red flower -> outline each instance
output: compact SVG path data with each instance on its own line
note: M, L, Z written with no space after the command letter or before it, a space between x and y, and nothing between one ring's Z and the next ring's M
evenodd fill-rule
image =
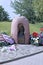
M40 28L40 31L43 31L43 28Z
M33 32L32 35L33 37L37 37L38 35L38 33L37 32Z

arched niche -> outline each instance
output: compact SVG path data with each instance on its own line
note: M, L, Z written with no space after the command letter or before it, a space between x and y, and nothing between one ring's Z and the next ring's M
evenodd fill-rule
M13 19L12 23L11 23L11 36L12 36L12 38L15 40L16 43L23 43L26 44L29 43L29 35L30 35L30 30L29 30L29 22L28 19L25 17L24 16L17 17ZM18 36L18 33L20 36L19 31L21 31L21 34L24 34L23 36L20 37ZM24 30L23 30L24 29ZM20 39L21 39L21 40ZM20 41L19 40L20 40Z

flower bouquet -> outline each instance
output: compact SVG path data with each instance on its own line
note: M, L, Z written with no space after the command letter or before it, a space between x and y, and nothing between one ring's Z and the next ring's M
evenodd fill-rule
M31 44L33 44L40 45L38 44L39 42L39 36L37 32L33 32L31 38Z
M43 43L43 27L40 28L39 40L39 45L41 45L42 47Z
M14 44L14 40L12 39L13 38L5 34L0 34L0 47L3 46L13 45Z

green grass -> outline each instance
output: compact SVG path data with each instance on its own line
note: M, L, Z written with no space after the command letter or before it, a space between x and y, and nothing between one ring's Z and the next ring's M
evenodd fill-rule
M35 32L33 31L40 33L40 27L43 27L43 23L37 23L35 24L30 24L30 33Z
M9 22L0 22L0 33L3 32L5 32L10 35L11 27L11 23Z
M9 35L10 35L11 27L11 22L0 22L0 32L5 32ZM34 32L35 31L39 33L40 31L40 27L43 26L43 23L37 23L35 24L29 24L30 28L30 33Z

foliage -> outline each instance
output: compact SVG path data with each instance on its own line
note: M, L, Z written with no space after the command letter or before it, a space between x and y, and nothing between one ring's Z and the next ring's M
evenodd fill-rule
M0 21L8 21L9 20L9 16L7 12L6 12L2 6L0 6Z
M43 23L43 0L33 0L33 7L36 17L36 21L40 21L38 22L42 21Z
M34 23L35 17L34 11L32 5L32 0L14 0L14 2L11 2L11 6L13 7L14 11L14 13L16 13L27 17L31 22L32 23Z
M15 0L13 1L15 2L11 1L11 6L14 10L14 13L22 15L27 17L31 23L35 23L36 21L41 22L43 22L43 0Z

